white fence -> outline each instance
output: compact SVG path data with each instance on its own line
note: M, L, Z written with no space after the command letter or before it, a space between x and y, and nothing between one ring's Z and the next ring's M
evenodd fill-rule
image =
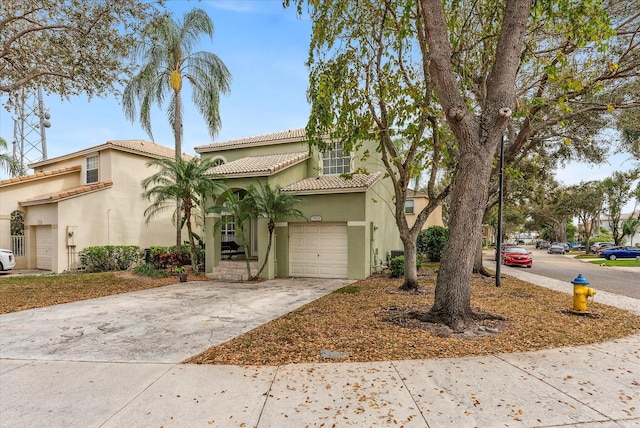
M25 239L25 235L11 235L11 250L15 257L24 257L26 254Z

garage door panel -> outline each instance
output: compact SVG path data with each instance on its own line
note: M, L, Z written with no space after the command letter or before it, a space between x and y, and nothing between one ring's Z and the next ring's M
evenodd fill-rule
M290 235L290 275L295 276L334 278L347 278L348 266L348 247L347 228L345 223L324 224L291 224L289 229Z

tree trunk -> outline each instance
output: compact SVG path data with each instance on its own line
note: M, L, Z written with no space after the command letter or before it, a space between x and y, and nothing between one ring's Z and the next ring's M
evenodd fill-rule
M186 226L187 226L188 235L190 246L190 250L191 264L193 271L196 275L199 273L197 255L197 251L192 231L191 214L191 202L186 200L185 205Z
M403 240L404 252L404 282L399 288L406 291L417 291L419 287L417 276L417 272L416 259L417 255L416 244L416 240L406 239L408 240Z
M490 277L492 276L486 269L483 264L483 248L482 237L478 241L474 262L473 272L481 275L486 277Z
M245 247L245 262L247 273L247 278L251 279L250 280L254 279L251 274L251 272L250 261L246 251L246 245Z
M452 202L450 212L449 238L438 273L435 292L435 302L429 313L442 319L454 329L459 330L463 328L465 319L472 315L470 302L471 298L471 276L477 251L476 243L481 239L481 225L488 194L489 179L491 168L490 159L496 151L488 149L484 151L468 151L461 155L457 180L452 196Z
M175 145L175 157L176 161L181 159L182 147L182 109L181 94L180 90L174 90L175 98L175 105L173 129ZM181 243L182 241L181 236L182 212L179 201L177 199L176 214L176 246L178 251L181 247Z
M495 56L485 83L486 97L476 106L481 114L475 115L468 105L468 99L460 93L457 76L451 64L452 53L443 5L440 0L420 0L420 10L428 46L429 72L448 123L459 144L459 159L452 189L450 216L449 237L437 277L434 304L429 314L441 319L456 330L464 329L464 320L472 314L470 303L471 291L470 282L477 242L481 236L481 225L488 196L489 181L492 164L502 135L507 126L512 109L516 106L515 83L526 25L530 13L532 0L507 0L502 18L502 25L495 52Z
M264 261L255 276L250 279L255 280L257 280L259 276L266 266L270 252L272 244L272 241L273 231L270 227L269 232L269 239Z

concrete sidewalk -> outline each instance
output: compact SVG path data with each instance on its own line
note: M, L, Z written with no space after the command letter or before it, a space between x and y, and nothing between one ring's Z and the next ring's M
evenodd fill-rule
M569 426L592 427L640 427L640 338L639 334L619 340L587 346L535 352L452 359L399 361L372 363L306 364L273 367L253 367L75 361L0 359L0 427L136 427L140 426L159 427L273 427L370 426L439 427L546 427ZM504 273L569 293L568 284L529 274L525 269L505 268ZM598 301L631 309L640 315L640 300L598 292Z

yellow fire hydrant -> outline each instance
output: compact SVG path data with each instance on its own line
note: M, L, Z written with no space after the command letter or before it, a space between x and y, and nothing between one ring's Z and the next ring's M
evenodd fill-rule
M572 282L574 286L573 305L573 309L571 312L578 314L585 314L589 313L587 309L587 297L593 297L596 293L594 289L587 286L590 284L580 273Z

